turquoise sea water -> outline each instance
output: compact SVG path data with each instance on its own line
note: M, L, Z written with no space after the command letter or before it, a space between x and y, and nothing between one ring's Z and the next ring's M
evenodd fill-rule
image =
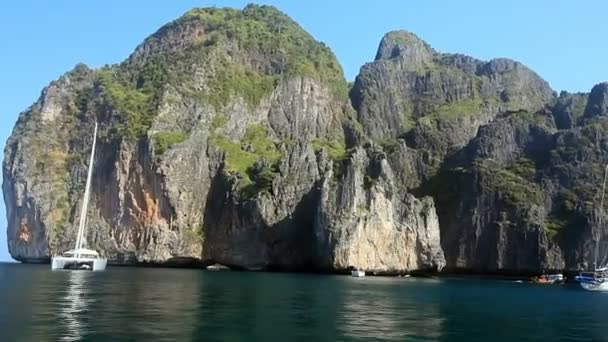
M109 267L107 272L51 271L49 265L0 264L0 341L326 341L361 341L366 340L407 341L430 340L453 341L507 341L548 340L597 341L608 340L608 293L592 293L581 290L576 284L556 286L526 284L492 280L413 278L387 278L268 273L216 272L182 269L134 268Z

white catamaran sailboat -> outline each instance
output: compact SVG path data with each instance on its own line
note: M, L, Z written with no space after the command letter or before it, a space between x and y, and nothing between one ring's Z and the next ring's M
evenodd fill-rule
M100 257L97 251L84 248L86 217L88 206L93 170L93 164L94 160L98 126L95 122L95 130L87 178L83 203L79 222L78 231L75 249L66 252L60 256L53 256L52 261L52 269L73 269L101 271L106 269L107 259Z
M594 239L595 243L594 264L594 272L584 272L577 276L575 278L585 290L594 291L608 291L608 255L604 251L602 260L598 263L598 258L600 250L600 241L601 237L599 230ZM606 165L603 183L600 205L600 213L598 221L598 226L602 232L604 231L602 225L604 221L604 202L606 183L608 176L608 165Z

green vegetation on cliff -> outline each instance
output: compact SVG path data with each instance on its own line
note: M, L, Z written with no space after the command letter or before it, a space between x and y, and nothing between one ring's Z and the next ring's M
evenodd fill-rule
M36 133L36 139L27 140L23 146L29 158L33 160L32 165L28 167L28 180L32 183L31 187L49 196L49 210L43 215L48 229L47 234L50 244L55 244L63 239L63 235L69 225L72 197L76 195L81 196L78 188L73 183L70 172L75 165L74 160L77 153L68 151L64 142L72 139L71 135L76 129L76 122L72 115L64 115L54 122L28 122L28 129Z
M236 40L241 48L254 55L263 56L268 60L274 60L279 63L265 71L266 75L302 76L311 77L329 85L336 96L346 99L347 85L340 65L329 48L323 44L318 42L290 18L272 6L247 5L243 11L224 8L199 8L189 11L181 18L177 20L178 24L191 21L197 21L203 24L214 35L205 40L203 45L222 44L222 40Z
M430 127L435 127L439 121L453 120L477 114L482 110L483 101L479 98L472 98L474 99L469 99L445 104L439 107L430 113L420 118L417 122Z
M187 133L180 131L170 131L166 132L162 132L156 133L153 137L155 154L160 156L174 145L183 142L187 137Z
M117 67L106 67L101 69L97 73L97 83L103 88L107 99L110 105L118 110L123 116L123 121L117 128L120 135L128 139L138 139L144 136L151 126L156 114L154 107L153 98L155 89L151 88L137 88L130 82L128 74L121 73Z
M343 160L346 156L346 147L344 141L335 140L327 139L316 139L312 141L313 149L318 152L324 149L326 150L330 158L334 161L338 162Z
M564 189L558 193L556 202L557 204L552 214L546 219L544 227L551 237L555 237L564 232L567 227L573 224L577 216L577 207L579 199L576 193L567 189Z
M273 7L250 5L241 11L223 8L211 8L193 9L177 20L162 29L145 42L156 44L154 52L119 66L108 66L96 71L96 84L101 87L109 105L123 116L115 128L116 134L130 140L136 140L145 136L158 113L158 106L166 85L171 85L184 95L197 99L204 104L211 104L219 114L237 97L241 97L250 108L256 108L262 99L270 95L282 78L301 76L315 79L332 91L340 102L346 99L347 85L340 66L330 49L318 42L291 19ZM170 32L177 32L181 35L194 25L202 28L204 32L179 43L185 45L178 52L170 48L175 42ZM83 94L76 99L75 107L85 111L91 98L91 92Z
M203 100L207 101L219 110L225 107L235 95L242 96L246 103L253 108L259 104L262 98L270 94L275 87L278 79L275 75L265 75L255 71L248 69L224 59L218 63L218 70L213 78L209 80L208 89L203 96Z
M484 177L484 185L498 192L502 197L506 204L514 208L529 206L531 204L542 206L544 199L543 194L537 185L529 177L534 174L534 169L531 163L527 158L516 162L514 166L510 168L500 164L491 160L476 160L473 164L474 169Z
M228 171L239 173L243 180L241 184L247 197L251 197L256 193L269 190L274 178L274 170L275 165L280 159L282 155L274 141L269 138L267 128L261 125L253 125L249 126L240 141L234 141L227 137L216 132L215 129L219 128L222 123L223 119L217 117L211 127L215 127L210 140L211 145L225 153L225 162Z

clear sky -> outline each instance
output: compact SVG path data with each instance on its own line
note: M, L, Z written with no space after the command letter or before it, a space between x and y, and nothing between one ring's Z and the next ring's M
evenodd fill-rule
M598 82L608 80L608 69L605 62L608 54L606 15L608 11L608 1L522 0L492 2L485 0L459 0L391 1L387 0L345 1L333 0L221 1L111 0L95 1L52 0L0 1L0 141L4 142L10 133L18 114L37 99L43 87L80 62L93 67L120 62L147 36L164 24L179 16L192 7L225 6L241 8L249 2L273 4L296 20L317 39L328 44L337 55L349 80L354 79L361 65L373 59L378 43L385 32L395 29L405 29L416 33L439 51L465 53L482 59L509 57L520 61L535 70L557 90L587 91ZM7 260L4 205L0 205L0 260Z

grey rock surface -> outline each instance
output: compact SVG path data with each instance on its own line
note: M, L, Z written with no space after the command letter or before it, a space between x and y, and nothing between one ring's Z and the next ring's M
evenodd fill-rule
M147 38L123 64L95 71L80 65L46 88L37 102L21 114L5 150L3 191L7 207L9 251L15 259L28 262L45 260L74 246L78 211L81 204L94 119L100 122L100 137L94 167L93 193L87 223L86 245L97 250L115 264L220 264L243 269L322 270L337 271L355 267L388 273L442 268L445 263L439 240L439 226L432 198L417 199L397 185L387 160L367 157L372 150L346 143L346 135L363 137L354 131L349 102L335 91L346 83L333 54L278 11L266 6L248 6L244 11L204 9L194 10ZM267 50L254 38L230 30L244 22L263 26L284 25L281 29L318 56L330 59L324 73L295 68L289 58L295 58L300 64L313 65L319 61L300 55L283 55L275 50ZM339 69L339 81L326 75ZM363 179L378 179L369 189ZM222 17L227 26L212 21Z

